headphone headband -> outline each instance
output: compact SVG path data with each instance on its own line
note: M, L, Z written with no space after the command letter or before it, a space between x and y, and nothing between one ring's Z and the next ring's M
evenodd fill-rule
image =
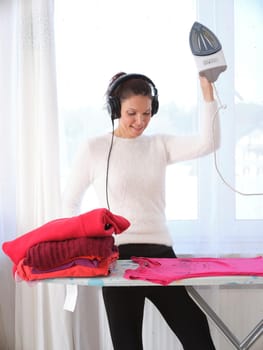
M111 116L112 120L120 118L120 113L121 105L119 97L115 96L111 96L114 92L120 85L129 80L136 79L140 79L145 81L151 86L153 95L152 98L152 115L156 114L158 110L159 106L158 97L158 91L155 85L151 79L144 75L135 73L130 73L132 74L126 74L122 75L115 80L109 87L107 94L107 108Z

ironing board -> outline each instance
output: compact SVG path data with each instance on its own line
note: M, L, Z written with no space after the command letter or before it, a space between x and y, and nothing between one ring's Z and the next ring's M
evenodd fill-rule
M209 318L232 344L237 350L248 350L263 333L263 318L259 322L245 338L241 341L235 336L222 320L207 303L194 287L197 286L229 286L231 287L256 286L263 289L263 277L255 276L219 276L215 277L203 277L183 279L172 282L169 286L186 286L188 293L199 306L206 314ZM105 277L79 278L68 278L46 279L40 282L45 283L64 284L70 287L72 285L76 292L77 286L95 286L99 287L108 286L138 286L161 285L142 280L130 280L123 277L124 271L127 269L134 269L138 267L137 264L129 260L118 260L115 265L109 276Z

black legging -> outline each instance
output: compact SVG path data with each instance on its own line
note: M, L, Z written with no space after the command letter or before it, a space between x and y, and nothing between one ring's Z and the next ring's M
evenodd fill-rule
M215 350L210 333L206 316L189 296L186 290L183 286L138 286L134 287L103 287L103 296L110 329L114 350L143 350L142 333L143 315L145 298L149 299L158 309L172 330L177 336L185 350ZM120 259L129 259L133 256L167 258L176 258L172 247L152 244L129 244L120 246L119 245Z

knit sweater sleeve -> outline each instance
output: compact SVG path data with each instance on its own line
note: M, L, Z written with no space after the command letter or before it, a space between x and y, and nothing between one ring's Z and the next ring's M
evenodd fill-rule
M218 148L220 144L220 128L219 123L217 103L215 100L211 102L204 102L204 103L201 115L200 126L200 130L197 134L186 136L174 136L164 135L163 139L166 150L167 157L167 161L169 164L174 163L180 161L184 161L194 159L199 157L204 156L212 152Z

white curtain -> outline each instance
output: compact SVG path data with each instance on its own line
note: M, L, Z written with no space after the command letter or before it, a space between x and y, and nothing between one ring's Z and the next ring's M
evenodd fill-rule
M59 162L59 149L56 86L55 57L53 27L53 1L36 0L32 1L1 1L1 41L2 45L1 56L1 111L1 173L1 242L12 239L39 225L58 216L60 211ZM14 284L10 262L1 255L1 312L0 316L1 324L1 348L24 350L70 348L69 338L63 335L71 332L67 330L68 321L63 310L63 288L59 286L31 286L24 284Z
M16 233L16 226L15 183L16 179L15 172L15 153L14 140L15 142L14 128L15 124L14 119L14 97L15 85L13 79L14 51L13 52L14 40L11 29L14 24L13 11L13 1L0 1L0 77L0 151L0 162L1 166L0 177L0 242L7 240ZM14 333L15 311L14 307L15 285L11 275L11 264L1 251L0 254L0 279L1 283L0 292L0 348L10 350L14 349Z
M17 102L16 118L17 133L16 137L17 171L17 235L22 234L55 218L60 216L59 142L56 84L55 53L53 18L54 14L53 1L38 0L20 1L16 3L16 26L15 35L17 42L16 51ZM15 320L16 330L16 339L15 348L19 350L52 349L70 349L72 345L69 319L63 308L64 287L52 285L39 285L31 286L27 284L17 283L16 288Z
M258 51L254 54L255 43L250 41L250 54L245 61L254 60L248 68L235 57L235 49L242 50L242 45L233 27L242 20L235 10L252 2L245 0L205 0L182 2L174 9L176 2L169 0L162 4L158 1L138 1L138 6L132 6L128 15L123 1L88 2L84 0L1 0L0 5L0 165L0 241L6 241L61 215L60 192L76 149L81 139L110 129L111 125L103 106L103 93L111 76L118 71L138 71L150 76L159 88L162 118L153 120L153 130L165 131L171 127L178 132L191 132L197 128L197 89L193 81L196 77L196 70L189 52L187 31L173 29L183 17L185 29L196 19L215 30L223 42L228 68L218 83L219 96L229 107L221 115L223 131L223 144L218 156L220 167L229 181L245 188L253 182L248 191L262 191L251 173L246 179L239 174L235 178L234 158L243 156L248 168L253 170L254 155L239 152L248 145L262 144L260 134L262 107L238 102L255 98L262 103L262 85L254 86L253 73L261 76L262 48L257 40ZM0 348L7 350L112 350L107 322L99 288L80 288L75 313L63 311L65 292L64 287L56 285L14 283L11 263L1 251L0 258L0 305ZM262 253L260 230L262 223L262 198L244 201L222 184L213 166L213 157L208 157L197 163L188 163L170 171L168 178L181 177L187 181L171 191L177 193L183 188L191 187L196 197L191 197L191 206L181 197L177 203L175 196L168 198L168 214L174 237L176 250L181 254L233 253L254 254ZM262 300L260 289L205 289L199 291L229 325L240 339L262 318ZM152 306L146 303L144 332L145 350L181 349L180 344ZM212 333L218 350L232 350L231 346L211 324ZM248 22L252 12L262 19L263 8L255 5L246 13ZM89 193L82 208L87 209L95 205L93 194ZM262 350L263 343L261 338L253 345L252 350ZM54 29L54 9L57 9L56 33ZM207 195L207 186L213 189ZM243 32L242 40L248 39ZM165 27L166 41L162 31ZM119 42L120 34L125 36ZM261 159L259 153L257 164Z

